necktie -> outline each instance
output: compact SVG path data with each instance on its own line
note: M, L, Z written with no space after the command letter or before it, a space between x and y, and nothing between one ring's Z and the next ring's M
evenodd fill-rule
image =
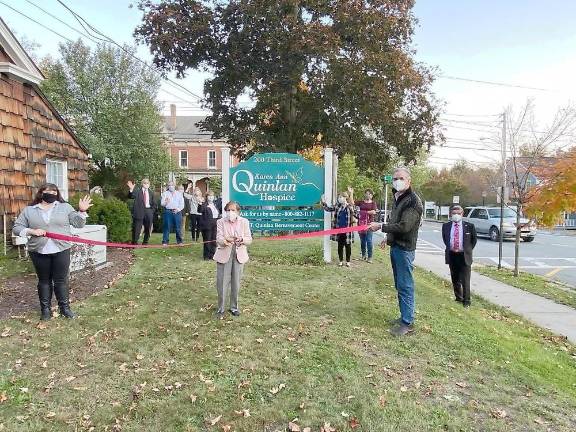
M459 224L457 223L454 224L453 242L454 242L453 246L453 250L457 252L459 251L460 234L459 231Z
M148 191L146 190L143 191L144 197L144 201L146 209L147 208L149 207L149 198Z

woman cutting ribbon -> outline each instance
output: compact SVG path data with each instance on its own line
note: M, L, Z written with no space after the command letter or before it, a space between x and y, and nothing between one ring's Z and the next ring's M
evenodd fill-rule
M218 297L218 308L215 316L219 319L224 318L226 297L230 295L230 313L235 316L239 316L238 299L241 279L244 265L249 259L247 248L252 242L252 237L248 220L240 216L240 205L232 200L224 208L225 216L217 221L216 240L217 248L213 258L217 263L217 278L216 282Z

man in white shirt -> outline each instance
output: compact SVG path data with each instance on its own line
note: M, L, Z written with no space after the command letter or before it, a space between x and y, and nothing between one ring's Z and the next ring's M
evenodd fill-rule
M161 195L161 204L164 208L163 217L163 235L162 244L167 245L169 241L169 235L172 229L172 226L175 226L177 244L182 244L182 238L181 230L182 220L182 211L184 208L184 197L182 193L176 189L174 182L170 181L168 184L167 190Z
M453 205L450 210L450 221L442 225L442 232L443 240L446 247L445 254L445 262L449 265L454 292L455 297L455 301L462 303L464 307L470 307L470 281L473 250L477 242L477 236L475 226L468 222L462 220L463 214L463 208L459 205Z

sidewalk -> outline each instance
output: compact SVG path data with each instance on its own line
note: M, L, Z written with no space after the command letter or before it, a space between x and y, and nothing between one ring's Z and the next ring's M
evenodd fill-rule
M471 279L471 291L489 301L523 317L536 325L549 330L558 335L566 336L570 342L576 344L576 310L572 308L508 285L479 274L473 271ZM444 279L450 281L450 274L448 266L444 262L444 256L417 252L415 262L417 266L429 271Z

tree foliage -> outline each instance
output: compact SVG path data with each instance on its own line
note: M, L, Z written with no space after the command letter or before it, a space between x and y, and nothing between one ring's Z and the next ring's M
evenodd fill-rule
M212 132L215 138L227 138L236 154L264 151L298 151L320 145L334 147L340 155L349 154L356 156L363 165L380 168L393 156L398 155L409 161L414 159L421 148L426 148L439 139L437 103L431 91L432 73L427 67L416 62L411 40L416 21L412 11L414 0L337 1L331 0L278 0L274 1L232 0L228 1L168 0L157 2L141 0L140 7L144 13L143 23L134 31L137 37L149 45L156 65L181 77L193 68L209 71L214 76L205 82L205 105L213 112L201 125ZM248 96L254 101L253 107L241 104Z
M464 183L453 173L449 170L443 169L432 176L430 180L421 187L421 191L424 197L428 201L435 201L437 205L450 205L453 201L453 196L460 196L463 203L467 198L468 189Z
M545 225L552 226L560 221L563 212L572 212L576 211L576 147L567 152L558 155L556 163L548 169L541 173L541 183L533 189L526 206L526 211L528 215L537 219L541 223Z
M103 186L107 193L123 187L124 179L150 177L158 183L171 167L170 159L162 143L161 118L155 100L159 82L157 75L130 55L134 50L128 47L124 50L107 45L100 45L93 50L81 41L60 44L60 59L45 58L40 65L47 78L42 84L42 90L72 127L82 143L87 146L92 155L94 167L90 174L90 184Z

